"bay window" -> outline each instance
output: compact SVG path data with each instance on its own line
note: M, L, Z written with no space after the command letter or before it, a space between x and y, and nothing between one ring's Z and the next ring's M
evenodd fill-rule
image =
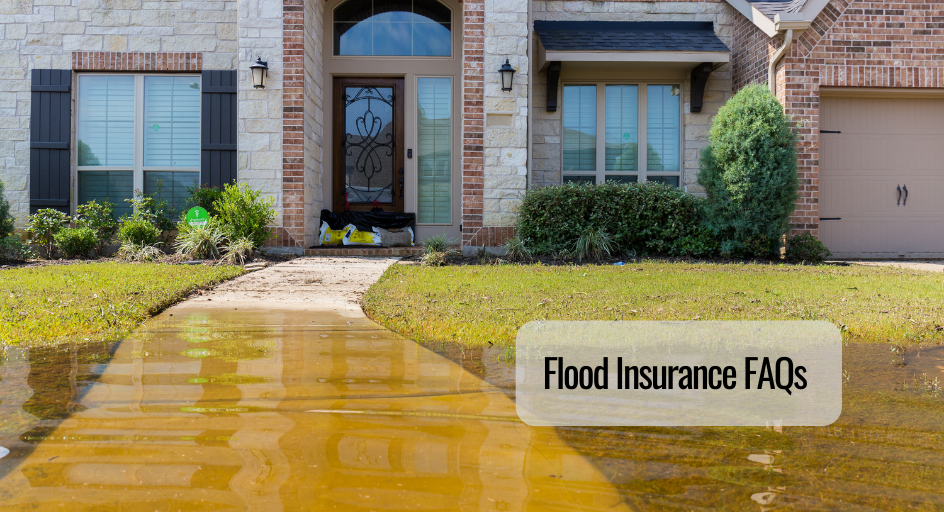
M89 74L79 76L77 99L78 200L80 204L93 200L107 200L115 204L116 216L130 215L132 207L125 200L133 197L136 190L165 201L176 210L182 209L189 194L188 188L198 186L200 173L200 77L191 75L117 75Z
M589 183L618 182L622 183L645 182L659 182L675 187L680 186L681 164L681 103L680 86L676 84L620 84L592 83L588 84L565 84L563 88L562 175L564 182ZM646 148L645 152L639 151L640 146Z

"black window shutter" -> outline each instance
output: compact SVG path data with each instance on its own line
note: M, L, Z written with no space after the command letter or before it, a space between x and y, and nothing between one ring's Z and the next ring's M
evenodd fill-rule
M233 70L206 70L202 72L201 157L201 185L221 187L225 184L235 182L237 177L237 132L236 128L237 114L237 72Z
M38 209L53 208L66 213L70 213L70 157L71 123L71 88L72 70L32 69L31 74L30 164L30 214L35 213Z

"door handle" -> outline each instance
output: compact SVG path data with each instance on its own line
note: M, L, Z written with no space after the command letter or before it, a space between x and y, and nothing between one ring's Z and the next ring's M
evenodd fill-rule
M906 206L908 197L908 190L906 185L904 185L903 188L904 193L904 197L903 206Z
M402 166L398 171L399 179L399 199L403 199L404 198L404 194L403 190L404 186L404 170Z
M900 185L897 186L898 198L896 206L901 206L902 189Z

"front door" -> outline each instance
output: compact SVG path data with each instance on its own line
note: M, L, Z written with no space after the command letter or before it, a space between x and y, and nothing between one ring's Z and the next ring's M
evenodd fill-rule
M403 112L404 82L403 78L334 78L334 211L369 211L378 208L387 212L403 212L404 196L404 163L403 146L404 118Z

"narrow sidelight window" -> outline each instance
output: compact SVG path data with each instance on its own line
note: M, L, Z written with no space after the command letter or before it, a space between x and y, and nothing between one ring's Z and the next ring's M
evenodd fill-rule
M154 195L160 200L166 200L173 209L181 211L189 194L188 188L197 186L199 180L200 156L200 76L93 75L79 76L77 102L78 194L79 204L94 200L108 200L115 204L116 216L131 214L131 207L125 200L132 197L135 190Z
M418 202L417 219L418 223L439 224L451 224L452 198L452 79L447 77L418 77L417 82L417 159L418 181Z

